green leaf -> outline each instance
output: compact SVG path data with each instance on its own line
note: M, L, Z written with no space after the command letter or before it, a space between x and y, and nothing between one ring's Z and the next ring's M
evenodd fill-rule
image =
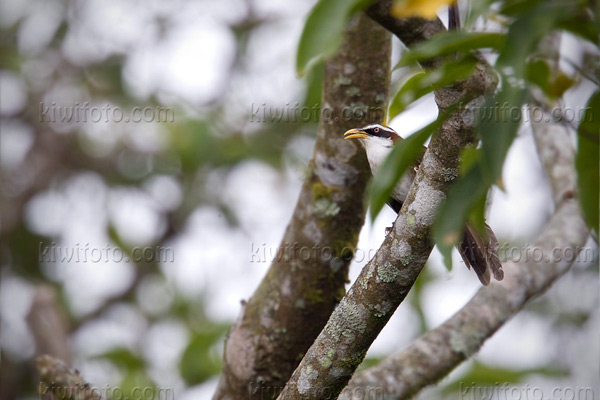
M351 16L356 12L365 8L371 3L371 0L319 0L310 13L304 26L297 52L296 68L299 76L304 76L314 65L335 53L341 44L344 31Z
M521 109L526 98L525 81L528 69L526 63L527 58L537 47L539 42L550 30L563 11L561 7L551 3L540 3L537 7L520 16L509 28L507 40L511 45L502 49L495 66L502 78L502 88L497 94L486 102L480 112L477 128L481 141L481 155L464 176L459 178L450 190L446 202L441 206L434 228L434 239L443 256L446 267L451 268L451 255L453 246L460 242L465 223L474 207L481 205L489 188L499 180L507 153L517 134L521 121ZM480 219L482 214L480 209L471 218Z
M202 332L195 332L190 342L184 351L179 364L179 368L181 375L187 384L191 385L200 383L219 373L221 369L221 358L218 353L213 350L225 333L225 327L218 325L206 327Z
M522 82L527 76L527 57L536 50L540 41L550 30L563 11L555 4L541 3L539 6L524 14L510 26L507 37L507 43L512 44L505 47L499 55L495 68L500 72L502 80L502 88L495 97L486 103L478 126L478 130L481 140L482 157L480 157L481 165L486 178L486 183L493 184L500 176L506 155L517 133L521 120L521 108L526 98L526 91Z
M434 226L434 240L443 256L445 265L448 270L452 270L452 250L455 244L459 243L463 233L464 227L464 223L468 218L470 210L478 204L485 196L489 186L485 183L481 167L481 163L478 162L473 168L469 169L464 177L458 179L450 189L447 199L440 208L437 220Z
M396 184L407 169L415 164L415 162L424 152L424 144L431 135L437 131L449 116L456 109L457 105L447 108L444 113L440 114L437 119L412 135L396 144L384 162L379 170L375 175L368 194L369 198L371 219L374 220L383 207L388 201Z
M494 3L494 0L478 0L478 1L470 3L465 17L463 22L463 26L466 30L471 31L478 19L482 16L487 19L487 15L491 12L490 7L491 4Z
M419 335L423 334L429 330L426 317L421 302L423 296L424 290L427 286L434 278L431 268L424 267L410 291L407 298L418 318Z
M583 20L574 16L568 16L571 18L565 18L558 22L557 28L566 30L573 34L578 36L583 39L589 41L593 45L597 47L600 40L599 28L598 27L597 22L587 20Z
M600 173L599 168L600 138L600 91L596 91L592 96L587 104L583 119L580 123L578 129L578 143L575 163L577 174L577 181L579 193L579 199L583 214L588 225L592 229L598 234L599 232L599 206L600 202L599 197L599 179Z
M548 64L545 60L537 58L538 59L534 59L527 63L526 71L527 80L532 83L538 86L544 93L548 93L549 84L550 78L550 68Z
M398 92L390 104L388 115L388 119L392 119L406 109L409 104L429 93L464 79L470 75L474 68L477 62L476 57L467 57L459 61L449 62L444 64L439 68L416 74L407 80Z
M482 138L481 155L464 176L459 178L451 188L446 201L441 206L434 229L434 239L443 256L446 267L451 270L451 254L453 246L460 242L465 222L474 206L485 204L486 191L500 178L505 157L517 133L521 118L520 111L524 96L524 90L505 85L497 96L487 101L482 109L478 126L478 132ZM479 209L479 214L480 218L483 212ZM510 115L513 109L516 115ZM514 105L506 108L505 105Z
M324 63L319 63L313 67L307 76L307 90L304 101L305 107L315 110L315 118L313 122L318 122L320 113L319 112L321 104L322 90L324 74Z
M567 75L563 72L559 71L558 75L552 80L548 89L548 95L555 99L562 97L564 93L576 83L575 79Z
M485 228L485 212L487 203L487 199L489 191L486 192L475 204L470 211L467 219L470 224L482 237L487 238L487 232Z
M504 46L506 35L502 33L478 32L448 32L440 34L405 53L394 69L415 63L459 52L468 52L472 50L485 48L502 49Z
M518 129L521 123L522 116L521 109L525 100L526 93L524 89L508 85L504 85L497 95L484 103L477 128L478 133L481 139L481 156L478 163L484 178L484 182L488 185L494 184L501 175L504 161L509 149L517 135Z
M455 381L447 385L442 391L446 394L450 394L457 391L463 393L463 397L472 398L491 398L495 388L502 389L504 384L516 384L522 382L529 376L533 374L556 378L568 375L568 371L556 368L549 367L526 369L508 369L489 366L475 361L465 376L460 377Z
M145 366L145 362L139 355L134 353L130 350L125 348L116 348L106 352L99 356L100 358L108 360L127 371L138 371L142 370Z
M461 154L461 158L459 168L459 176L461 177L465 175L476 163L480 155L480 151L474 147L468 147L463 150Z
M372 357L366 357L361 363L358 367L356 371L358 373L374 366L380 364L383 359L384 358Z
M143 398L148 399L169 398L168 394L173 395L173 388L164 387L162 389L155 384L148 376L145 370L135 371L130 370L125 373L119 385L110 390L111 399L139 399L141 394L143 393ZM75 396L75 398L82 398L79 396Z
M521 15L540 3L541 0L509 0L503 2L500 6L499 13L503 15L513 17L517 17Z

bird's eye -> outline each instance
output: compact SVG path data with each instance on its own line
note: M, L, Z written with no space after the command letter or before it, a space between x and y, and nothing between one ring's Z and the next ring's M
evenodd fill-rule
M373 132L374 130L374 133L378 133L380 129L378 128L374 128Z

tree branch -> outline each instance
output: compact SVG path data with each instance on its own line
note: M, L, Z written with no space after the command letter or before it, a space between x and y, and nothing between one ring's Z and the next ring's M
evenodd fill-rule
M380 0L367 8L366 13L369 17L392 33L397 37L409 48L428 40L440 33L446 31L446 29L441 21L437 18L432 20L414 17L416 18L397 19L390 14L390 9L392 5L392 0ZM421 64L425 68L434 68L439 65L440 60L430 60Z
M324 399L337 397L363 359L369 347L413 285L426 262L433 247L430 232L438 207L445 198L448 188L457 175L461 151L475 140L473 118L470 117L470 99L480 103L482 96L490 93L497 84L496 75L483 73L478 69L475 74L465 81L436 92L436 101L441 110L459 103L459 111L453 113L445 122L439 132L434 135L423 159L412 187L392 230L374 257L364 268L356 281L331 316L325 327L309 350L287 384L279 399Z
M412 47L417 44L430 39L437 34L446 30L443 24L438 18L434 19L415 18L397 19L390 14L390 9L392 5L392 0L379 0L366 10L367 15L382 26L395 35L408 47Z
M36 355L47 354L51 356L59 358L69 363L71 359L71 350L69 344L69 322L59 304L56 297L56 293L50 285L39 285L35 286L35 291L31 308L27 316L27 323L35 339Z
M365 16L357 16L350 23L338 55L326 62L320 123L312 159L309 166L310 173L303 185L294 214L284 236L279 250L267 274L233 326L225 347L223 374L214 399L226 399L270 398L276 397L344 294L348 268L365 216L364 190L370 174L365 155L356 144L343 140L342 133L348 129L383 120L389 83L391 35Z
M350 382L343 399L358 398L363 397L352 397L351 393L377 393L388 399L408 399L424 387L435 383L444 377L462 362L477 352L483 343L532 298L541 294L557 279L568 271L572 263L563 259L558 263L504 263L505 277L501 283L495 281L488 287L480 289L472 299L458 312L442 325L418 338L406 349L394 354L378 365L370 368L355 376ZM572 198L563 202L533 247L541 249L545 257L552 257L552 250L559 249L565 254L575 255L588 238L588 231L580 215L580 211L576 200Z
M574 150L567 126L550 123L551 119L542 118L543 122L533 124L533 131L540 158L549 177L557 207L556 212L538 238L533 248L540 251L542 262L504 263L505 277L502 282L495 282L487 288L481 288L467 304L445 323L414 341L408 348L393 355L375 367L370 368L355 376L350 382L343 399L364 398L363 393L375 393L388 399L408 399L421 389L440 380L462 362L477 352L486 339L495 333L504 323L523 308L529 300L545 292L554 282L568 271L581 248L586 242L589 232L581 216L577 200L573 197L576 189L574 163Z
M47 355L36 358L36 363L41 379L39 387L39 394L41 398L48 399L55 398L59 400L101 400L102 398L98 390L94 388L82 378L77 370L70 369L64 362L60 360Z

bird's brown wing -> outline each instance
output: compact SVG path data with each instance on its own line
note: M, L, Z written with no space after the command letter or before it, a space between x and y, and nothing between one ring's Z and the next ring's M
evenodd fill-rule
M458 247L459 252L461 256L468 268L473 268L482 284L487 286L490 282L490 271L496 280L502 280L504 275L497 251L498 249L498 242L492 230L487 224L485 225L487 238L481 237L473 227L468 224L465 227L465 231L463 236L463 240Z
M488 238L487 249L487 257L488 265L493 275L496 280L500 281L504 278L504 274L500 260L498 254L499 243L494 233L489 225L485 224L485 227Z
M497 281L503 280L504 275L501 263L498 256L498 241L489 225L485 224L487 238L483 238L470 224L466 224L463 239L458 247L459 253L468 268L474 270L482 284L487 286L490 282L492 274ZM399 213L403 203L393 198L386 203L397 213Z

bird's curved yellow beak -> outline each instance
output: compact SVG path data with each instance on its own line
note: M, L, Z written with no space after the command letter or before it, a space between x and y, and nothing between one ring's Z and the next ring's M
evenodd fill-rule
M360 129L350 129L344 133L344 139L354 139L365 138L368 136L365 132Z

